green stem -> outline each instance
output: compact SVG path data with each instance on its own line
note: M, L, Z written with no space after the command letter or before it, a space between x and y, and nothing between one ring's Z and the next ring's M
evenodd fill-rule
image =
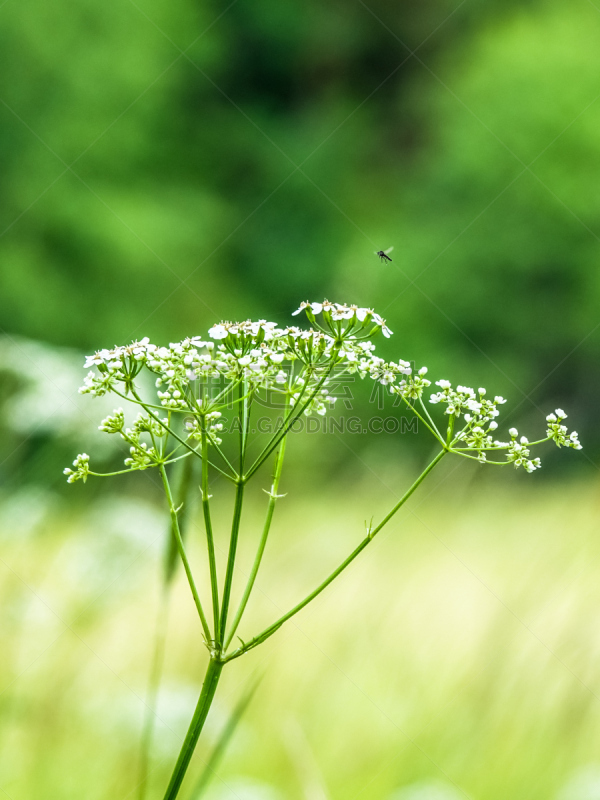
M357 556L363 551L376 535L398 511L442 458L448 451L444 449L436 456L388 514L375 529L369 530L368 534L352 552L318 587L299 603L270 626L241 647L234 651L224 659L225 663L232 660L260 644L272 635L288 620L301 610L313 600L354 561Z
M204 796L204 792L215 775L217 769L230 741L234 734L258 687L260 679L255 681L248 691L242 696L221 734L207 762L197 783L190 796L190 800L199 800Z
M210 444L220 456L225 463L227 467L231 470L231 475L221 470L219 470L221 473L230 479L235 478L237 474L235 469L218 444L215 436L210 436Z
M204 724L213 700L224 663L211 657L207 670L198 702L176 764L163 800L173 800L177 797Z
M266 517L259 546L249 578L238 609L234 618L225 644L224 649L226 651L230 644L240 623L242 617L246 607L258 573L266 545L272 521L283 464L286 441L285 437L282 442L276 459L272 486L269 495L269 500Z
M238 415L240 424L239 433L239 473L240 477L237 483L226 571L222 601L220 624L220 631L221 637L218 642L222 645L225 638L227 619L231 594L242 510L245 481L243 477L249 427L250 405L251 400L246 396L247 382L245 378L239 387L240 400L244 397L243 402L238 410Z
M177 511L174 505L171 491L165 468L162 463L159 467L169 507L172 524L172 530L177 542L179 553L182 560L196 607L198 611L207 643L211 641L210 630L202 606L184 547L178 520Z
M210 509L208 462L208 439L205 420L202 416L201 421L202 447L202 481L201 485L203 514L206 534L211 586L214 632L214 642L220 641L219 617L219 603L218 582L214 541Z
M444 441L436 426L432 422L433 428L426 420L409 401L407 397L401 396L406 405L417 417L427 428L432 434L440 443L440 444L444 445ZM424 409L426 413L426 409L424 408Z
M434 432L434 435L437 434L437 437L440 442L443 442L443 439L430 413L427 408L423 402L422 397L420 397L419 400L420 405L423 411L430 423Z
M245 485L243 481L237 483L230 541L226 573L223 593L220 624L221 642L225 637L227 618L233 580L233 576L241 518L244 489Z
M253 392L250 392L243 402L244 414L244 425L243 448L243 461L244 463L247 450L247 446L250 429L250 419L252 408L252 404L254 397ZM243 462L240 466L240 475L243 475Z
M477 461L479 464L483 463L487 465L491 465L506 466L513 463L509 461L503 462L499 462L488 460L481 462L479 458L474 456L468 455L465 453L453 450L451 451L457 455L468 459Z
M451 442L455 424L456 417L452 415L449 420L447 432L446 446L449 447Z
M139 468L129 468L129 469L108 473L98 473L90 471L88 474L95 477L110 477L123 474L128 474L133 472L144 471ZM179 461L188 458L190 454L186 452L186 454L173 458L168 458L162 462L165 466ZM150 469L156 466L156 464L146 467L146 469Z
M242 404L238 407L239 433L239 475L243 477L249 422L249 395L252 393L247 393L247 381L244 377L238 388L238 402Z
M481 448L482 451L490 452L491 451L506 451L506 447L496 446L491 446L487 447ZM466 451L471 451L475 449L471 447L454 447L453 444L451 446L452 452L459 453ZM549 441L549 437L544 439L532 442L528 442L526 446L529 448ZM454 440L456 442L456 436Z
M228 394L234 391L238 384L240 380L227 385L224 389L213 398L210 398L210 405L212 409L220 402L222 398L226 398Z
M218 444L215 436L210 436L210 443L213 448L223 460L228 468L230 469L232 474L230 475L221 470L218 470L230 479L238 474ZM188 400L187 402L189 411L195 418L201 421L203 415L198 412L198 407L196 407ZM216 468L216 465L212 464L210 465Z
M112 391L118 396L132 403L140 405L145 409L150 408L160 411L165 412L166 409L165 406L160 406L143 401L140 399L138 394L132 389L132 396L137 399L133 399L126 394L124 394L117 389L113 387ZM173 409L171 410L177 412L179 409Z
M178 483L175 493L175 507L178 511L178 521L182 539L185 543L191 504L190 497L195 464L195 460L188 458L178 467ZM175 574L179 556L177 538L170 530L165 551L163 579L166 588L172 583Z
M139 396L133 388L131 388L132 395L136 398L136 400L144 409L165 431L171 435L185 448L192 454L203 458L196 449L191 446L177 434L156 415L149 410L149 408ZM215 465L209 462L212 467L216 469L222 474L232 481L233 477L229 475ZM127 400L131 400L126 396L121 394L115 390L115 393Z
M332 364L317 384L314 390L304 404L298 408L296 406L294 412L290 413L280 431L277 432L252 465L246 475L246 479L250 478L255 472L275 449L279 443L287 434L294 423L300 416L316 396L336 365Z

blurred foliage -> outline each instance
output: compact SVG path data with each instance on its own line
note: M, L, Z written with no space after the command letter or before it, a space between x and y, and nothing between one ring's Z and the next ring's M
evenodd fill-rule
M429 364L433 376L485 385L525 405L518 410L540 424L540 408L563 404L593 456L593 417L598 389L599 205L595 168L600 158L598 85L600 13L591 3L453 1L327 3L270 0L166 4L153 0L83 1L74 6L30 0L26 12L11 0L0 7L0 314L5 331L87 351L147 334L161 343L201 331L220 318L263 316L285 323L300 299L327 297L377 307L397 334L383 352ZM372 250L395 245L393 264L381 267Z

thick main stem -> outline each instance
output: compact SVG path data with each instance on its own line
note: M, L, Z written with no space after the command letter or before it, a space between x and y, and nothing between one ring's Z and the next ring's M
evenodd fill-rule
M242 697L234 709L213 750L208 760L205 765L198 782L190 795L190 800L199 800L204 795L204 791L216 773L217 768L236 729L241 719L250 703L259 684L261 679L259 678Z
M224 663L211 657L207 670L198 702L170 781L163 800L174 800L178 795L181 786L213 700Z

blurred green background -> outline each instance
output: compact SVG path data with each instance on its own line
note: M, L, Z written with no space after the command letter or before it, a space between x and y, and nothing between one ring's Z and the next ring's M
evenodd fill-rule
M0 695L0 790L12 798L126 798L135 784L134 762L166 522L158 491L147 474L125 483L65 487L61 469L82 449L111 464L118 457L94 430L106 406L77 396L83 353L146 335L160 344L203 332L218 319L265 317L286 325L300 300L324 298L375 307L396 334L378 345L383 355L429 365L431 376L487 388L510 398L506 420L535 434L556 404L566 409L585 446L581 455L548 449L541 473L529 476L459 467L442 476L440 492L426 493L427 525L408 514L355 572L265 658L270 668L228 759L215 798L301 798L596 800L600 797L597 614L598 431L600 300L600 8L589 0L463 0L316 2L312 0L160 3L156 0L0 3L0 480L2 652ZM283 606L355 543L365 516L382 514L429 451L416 437L299 437L290 467L287 534L261 584L267 598L281 586ZM163 703L172 733L162 730L154 792L158 794L197 686L202 656L184 586L179 586ZM223 715L243 682L241 676L223 693ZM391 264L381 265L372 251L394 245ZM355 408L372 414L365 388L356 392Z

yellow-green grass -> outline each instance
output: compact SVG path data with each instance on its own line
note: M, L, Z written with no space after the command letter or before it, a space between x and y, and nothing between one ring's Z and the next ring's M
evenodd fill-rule
M465 486L446 471L424 487L337 582L264 645L228 667L182 795L185 800L228 714L255 675L265 675L213 781L210 798L388 800L396 790L412 786L399 799L573 800L566 786L579 771L600 761L600 497L598 483L499 482ZM160 590L160 565L166 519L143 503L108 497L84 514L54 508L28 533L5 518L0 553L0 795L17 800L123 800L136 797L138 743ZM239 632L246 639L277 616L320 579L363 537L366 512L381 516L392 499L378 484L339 490L334 501L321 497L305 505L291 497L282 499L249 613ZM182 574L172 597L164 681L159 706L148 798L160 800L201 683L205 659L197 616ZM245 544L257 538L262 499L254 498L241 526ZM191 554L203 576L200 520L188 531ZM251 549L244 546L240 554L239 577L251 567ZM225 512L217 517L221 549L225 546ZM256 791L241 791L244 781Z

